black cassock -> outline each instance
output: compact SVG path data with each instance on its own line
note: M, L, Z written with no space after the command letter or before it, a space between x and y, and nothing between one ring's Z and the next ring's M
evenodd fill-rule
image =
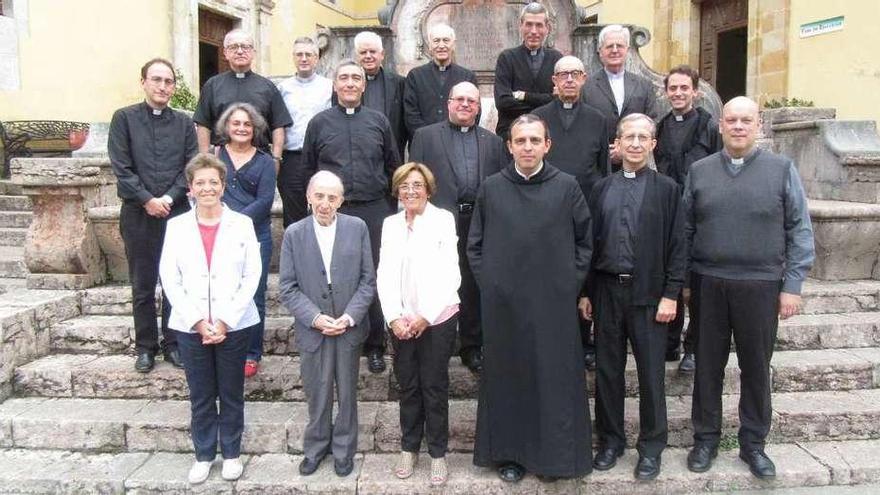
M480 466L493 466L501 462L517 462L533 473L550 476L570 477L588 474L591 469L591 431L582 348L576 310L577 299L589 269L592 247L589 210L576 179L545 162L542 170L527 181L516 172L512 164L486 180L479 192L469 235L468 256L481 291L484 357L479 397L474 463Z

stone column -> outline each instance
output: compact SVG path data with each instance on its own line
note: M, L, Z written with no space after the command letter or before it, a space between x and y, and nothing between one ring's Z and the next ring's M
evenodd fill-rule
M33 219L26 238L25 251L25 262L30 273L27 278L27 287L33 289L83 289L106 281L106 265L88 215L88 208L115 203L111 188L115 181L108 159L54 158L21 158L11 161L12 182L22 187L22 193L30 197L33 205Z

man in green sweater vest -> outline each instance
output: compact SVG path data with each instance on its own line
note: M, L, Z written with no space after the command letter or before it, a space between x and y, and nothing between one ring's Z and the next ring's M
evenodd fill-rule
M707 471L717 453L722 421L722 391L725 367L728 362L731 334L734 338L741 378L739 446L741 456L755 476L763 479L775 477L775 466L764 451L766 437L770 430L771 408L769 365L773 352L779 318L786 319L801 309L801 287L815 257L813 234L804 191L796 168L791 159L755 147L760 121L757 103L745 97L737 97L725 104L719 125L724 147L721 151L694 163L685 182L684 203L691 296L698 308L700 333L697 343L692 412L695 445L688 457L688 468L695 472Z

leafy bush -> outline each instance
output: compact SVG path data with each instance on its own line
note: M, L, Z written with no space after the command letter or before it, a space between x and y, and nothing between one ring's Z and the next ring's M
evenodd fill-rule
M769 109L788 107L814 107L813 101L794 97L790 99L786 97L782 97L780 100L773 99L768 101L764 104L764 108Z
M186 110L191 112L194 111L197 105L198 99L189 87L179 70L176 70L176 89L170 101L170 106L175 109Z

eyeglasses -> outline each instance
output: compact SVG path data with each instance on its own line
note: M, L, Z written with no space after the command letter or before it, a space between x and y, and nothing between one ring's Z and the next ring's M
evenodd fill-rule
M234 52L240 51L247 52L251 51L254 48L252 44L247 44L239 43L237 44L231 44L226 46L225 49Z
M154 76L147 79L150 83L156 86L166 85L167 86L174 86L177 82L173 79L167 78L163 78L158 76Z
M574 79L578 79L584 75L584 71L578 70L572 70L568 71L560 71L555 73L554 75L562 80L566 80L570 78Z
M621 141L628 144L641 144L650 142L653 138L652 136L644 134L630 134L619 137Z
M449 98L449 101L452 101L460 105L467 104L471 105L475 105L479 103L479 99L471 98L461 96L459 97Z
M409 184L405 183L400 185L398 188L399 191L404 192L417 192L425 190L425 184L420 182L416 182Z

